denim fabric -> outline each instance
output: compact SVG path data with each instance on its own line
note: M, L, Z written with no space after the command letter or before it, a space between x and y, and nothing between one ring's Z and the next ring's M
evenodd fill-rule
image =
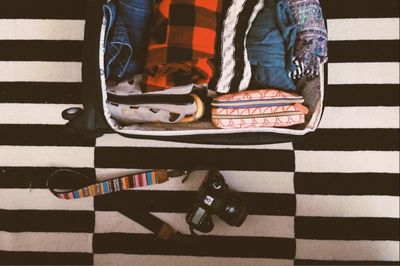
M285 0L265 0L265 5L263 9L257 16L251 27L247 40L247 49L249 60L252 65L253 75L253 82L252 86L259 88L265 87L270 87L291 90L295 90L296 87L292 79L291 80L287 73L293 69L292 60L297 30L292 14Z
M131 77L135 74L143 72L145 58L147 50L147 44L149 36L149 29L150 21L149 21L153 5L153 0L119 0L118 2L112 1L103 6L103 12L107 19L105 60L106 68L106 78L119 81L127 79Z
M110 2L102 8L107 20L107 24L105 40L106 40L105 63L105 71L106 79L110 79L120 81L128 78L132 76L137 68L137 67L133 60L133 49L129 39L127 30L121 17L117 13L117 8L114 2Z
M154 0L119 0L119 6L120 14L128 32L129 39L131 40L133 47L133 53L134 61L137 66L137 70L135 74L143 72L144 65L147 52L148 43L150 35L150 21L154 6Z

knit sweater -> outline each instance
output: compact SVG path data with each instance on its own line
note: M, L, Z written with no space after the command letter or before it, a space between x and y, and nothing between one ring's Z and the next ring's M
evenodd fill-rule
M216 71L213 78L209 84L209 89L215 90L220 93L226 93L240 91L247 89L251 79L251 66L247 56L246 45L247 36L251 26L255 18L264 5L264 0L224 0L222 10L217 26L216 55L214 59L214 63Z

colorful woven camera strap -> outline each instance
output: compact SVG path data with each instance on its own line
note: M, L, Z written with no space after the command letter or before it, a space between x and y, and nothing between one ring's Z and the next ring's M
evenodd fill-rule
M50 191L57 197L63 199L78 199L88 197L98 196L121 191L163 183L169 180L170 177L176 177L184 175L188 172L187 171L181 170L170 170L170 171L162 169L155 170L112 178L85 186L75 190L64 191L66 190L55 189L55 181L62 176L69 176L74 175L83 179L84 178L86 182L89 181L94 182L89 177L80 173L66 169L56 170L49 178L48 183Z
M185 179L190 173L190 171L182 170L155 170L112 178L107 180L94 183L94 179L83 174L69 169L60 169L51 174L48 180L48 186L51 192L57 197L61 199L77 199L89 197L99 196L121 191L163 183L174 177L186 176ZM174 230L172 226L140 207L138 204L120 204L116 210L140 224L154 233L160 238L166 240L170 239L182 244L195 244L196 240L189 236ZM57 188L62 184L71 184L74 177L79 179L80 188L75 190L62 190Z

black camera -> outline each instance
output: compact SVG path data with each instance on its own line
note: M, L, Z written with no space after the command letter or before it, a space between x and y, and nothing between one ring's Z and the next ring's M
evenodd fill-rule
M215 214L229 225L239 227L244 221L247 216L247 199L242 195L236 192L229 190L229 188L220 172L213 170L208 173L208 174L200 187L192 210L186 215L186 220L193 234L193 229L206 233L210 232L214 226L211 218L211 214Z

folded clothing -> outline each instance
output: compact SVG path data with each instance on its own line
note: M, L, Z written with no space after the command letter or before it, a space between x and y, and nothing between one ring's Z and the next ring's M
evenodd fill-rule
M304 98L296 94L274 89L261 89L257 90L251 90L220 96L215 98L212 103L212 121L217 128L248 128L271 127L287 127L304 123L305 121L305 116L308 112L308 108L302 105Z
M154 0L118 0L119 4L119 8L121 17L125 24L127 29L128 35L133 47L133 57L137 67L135 74L142 73L144 68L145 61L147 50L148 43L150 35L151 17L153 13L154 7Z
M220 12L222 0L209 1L210 0L163 0L156 5L152 31L149 43L147 58L145 66L143 92L165 90L171 87L184 85L193 83L198 85L208 83L214 71L214 67L212 62L215 52L215 48L217 13Z
M252 66L253 74L252 87L259 88L271 87L290 90L295 90L296 86L288 75L293 68L292 60L297 30L292 13L287 4L286 0L265 0L263 8L257 16L249 32L246 45L249 59Z
M107 92L112 94L125 96L130 95L148 94L167 95L188 95L193 91L199 89L203 89L203 86L196 86L193 84L189 84L182 86L178 86L169 88L168 90L143 93L141 88L143 81L143 74L137 74L130 79L119 82L111 81L107 81Z
M205 96L205 90L197 90L191 94L194 85L174 87L166 91L142 93L139 86L142 79L141 75L135 75L132 79L107 87L107 108L112 118L122 125L130 125L136 123L156 122L171 123L184 123L196 121L204 115L205 108L203 100ZM186 92L182 94L179 92Z
M117 12L117 4L113 1L111 1L103 6L103 12L107 20L107 24L105 40L106 40L105 46L106 48L104 57L105 59L105 76L107 80L114 80L119 81L127 78L134 74L137 70L137 66L133 59L133 48L124 22L121 17Z
M197 113L198 107L195 102L185 105L164 104L156 103L135 104L135 105L126 104L111 102L107 102L108 109L110 112L112 118L125 125L130 125L136 123L158 122L169 123L173 123L186 122L185 119L189 116L193 116Z
M295 58L300 61L299 66L303 65L303 67L298 69L296 72L291 73L292 78L299 78L305 75L314 76L319 74L320 64L326 63L328 59L327 46L327 31L325 25L322 11L319 0L287 0L289 6L293 13L295 21L298 26L298 30L295 48Z
M216 71L212 79L209 84L209 89L214 90L220 93L227 93L241 91L248 88L252 76L250 63L247 56L246 45L246 41L249 30L253 22L259 11L263 8L264 0L224 0L222 10L218 18L217 28L216 53L214 63Z
M152 13L153 5L153 1L145 0L121 0L117 1L113 0L103 6L103 12L107 21L107 26L105 40L106 40L105 63L106 64L105 73L107 80L121 81L131 77L135 74L143 72L145 55L147 50L148 35L150 23L150 17Z

